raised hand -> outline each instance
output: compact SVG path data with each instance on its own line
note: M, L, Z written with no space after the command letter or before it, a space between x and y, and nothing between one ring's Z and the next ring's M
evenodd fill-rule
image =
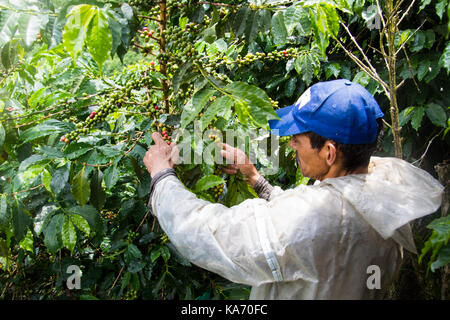
M165 169L169 168L173 168L177 161L178 157L178 149L176 145L170 146L164 141L160 133L156 132L151 135L155 143L155 144L150 147L145 156L143 160L146 167L152 178L159 172Z
M222 147L221 154L225 159L232 163L222 168L223 172L230 174L236 174L239 170L247 179L247 183L253 187L256 182L260 176L255 166L250 161L248 157L245 152L237 148L235 148L227 144L222 143Z

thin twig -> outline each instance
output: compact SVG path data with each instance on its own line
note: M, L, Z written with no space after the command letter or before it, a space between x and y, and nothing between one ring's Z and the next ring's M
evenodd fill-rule
M109 297L110 295L112 290L115 286L123 271L124 267L124 265L120 270L120 271L118 275L112 285L108 292Z
M7 193L4 195L9 195L13 197L14 199L16 195L20 193L28 192L39 188L44 187L44 184L40 184L40 185L24 190L22 190L15 192L11 193Z
M368 67L357 57L351 52L336 38L335 39L337 42L341 47L359 67L365 71L369 76L381 84L383 89L386 95L390 100L390 96L388 90L388 85L381 79L377 73L375 73Z
M352 41L356 46L363 56L365 61L367 62L369 68L375 73L377 73L376 69L373 66L364 52L356 40L353 35L345 24L341 22L340 24L342 25L349 35Z
M416 34L419 29L421 29L421 28L425 22L424 20L421 25L410 35L408 37L401 45L399 49L395 52L395 55L397 55L400 51L401 50L403 49L410 38Z
M416 0L413 0L410 5L399 20L398 19L397 26L398 26L407 15L411 9L414 4ZM400 4L404 1L403 0L399 2L401 3Z
M428 151L428 150L434 139L440 135L443 131L445 129L441 129L429 142L425 151L421 157L417 160L412 163L413 165L418 162L419 162L418 167L420 167L425 156Z

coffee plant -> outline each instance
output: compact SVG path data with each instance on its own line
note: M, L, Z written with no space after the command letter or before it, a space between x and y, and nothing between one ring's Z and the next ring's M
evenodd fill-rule
M9 299L247 299L249 287L233 283L193 265L179 254L147 208L151 178L141 161L152 142L152 132L159 131L167 143L191 146L188 156L204 155L217 160L217 143L227 140L230 129L240 137L249 137L256 129L259 138L269 135L267 121L276 118L275 109L292 104L312 83L344 77L363 85L376 97L385 114L385 137L378 155L402 157L436 175L434 166L449 160L449 117L450 97L447 93L450 69L450 5L448 0L395 1L357 0L252 1L230 0L218 2L191 0L131 0L127 1L61 0L0 0L0 298ZM445 282L448 276L450 225L443 210L419 221L414 227L417 247L422 250L420 257L412 256L410 265L419 287L408 293L401 276L390 298L414 297L441 298L447 294ZM198 163L181 163L175 167L180 180L200 198L230 207L256 195L240 175L225 175L220 161L202 161ZM272 184L287 188L309 183L295 165L295 153L288 147L289 137L279 138L279 148L262 152L248 140L240 141L242 149L255 154L257 168L269 172L266 177ZM82 272L80 289L70 290L67 286L70 265L79 266ZM124 64L109 74L104 73L118 58ZM136 63L125 63L130 52L140 57ZM278 168L268 156L275 150L279 156ZM186 133L199 139L186 139Z

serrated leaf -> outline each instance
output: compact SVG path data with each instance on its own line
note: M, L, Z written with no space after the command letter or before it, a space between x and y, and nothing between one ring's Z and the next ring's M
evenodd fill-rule
M196 183L195 188L194 187L195 192L199 192L207 190L215 186L220 185L225 183L225 182L221 177L214 175L208 175L203 177Z
M83 167L74 177L72 181L71 188L71 190L72 194L77 201L82 206L84 206L89 200L91 191L90 187L90 183L87 176L85 172L85 166L83 166Z
M87 236L89 236L90 233L90 229L89 224L85 218L80 215L76 214L74 215L70 215L70 219L75 226Z
M69 216L65 216L64 219L64 223L61 230L61 235L62 241L64 246L72 252L73 252L74 249L76 244L77 238L76 231L74 226Z

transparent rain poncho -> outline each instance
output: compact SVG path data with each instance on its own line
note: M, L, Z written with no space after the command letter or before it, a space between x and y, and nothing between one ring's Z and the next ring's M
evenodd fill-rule
M218 274L231 281L252 286L250 299L366 299L381 298L396 276L403 258L403 248L416 253L409 222L413 220L435 212L441 204L443 188L430 174L400 159L372 157L368 174L358 174L326 179L312 186L301 186L284 191L277 187L272 191L269 201L262 199L250 199L230 208L199 199L174 176L166 177L156 184L151 201L153 212L161 226L180 253L194 264ZM377 266L381 272L380 289L368 288L369 266Z

